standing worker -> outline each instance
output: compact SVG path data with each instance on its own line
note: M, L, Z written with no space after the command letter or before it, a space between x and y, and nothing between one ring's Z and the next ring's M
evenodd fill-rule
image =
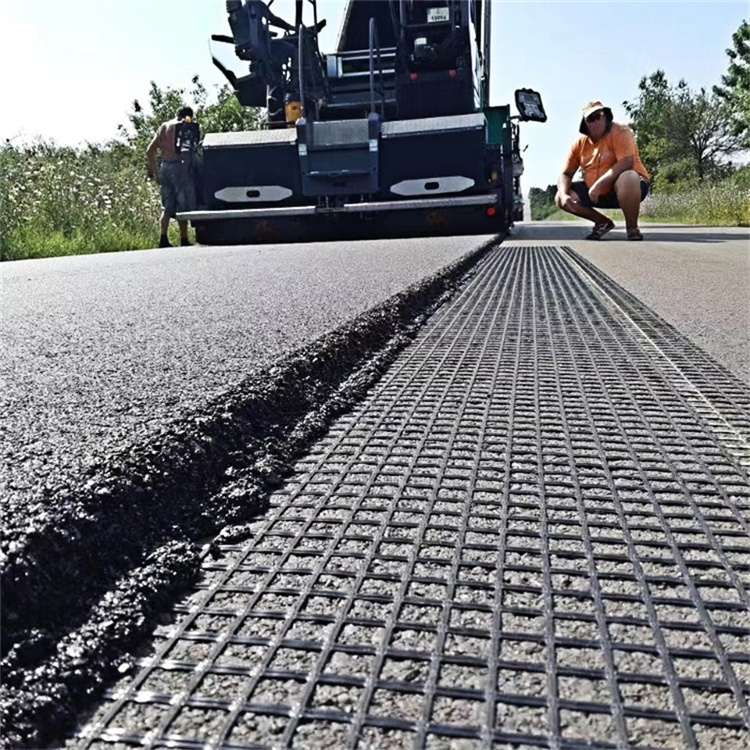
M620 208L624 215L628 240L642 240L643 236L638 226L640 204L648 194L650 177L641 161L633 132L629 127L613 122L612 111L598 100L585 105L579 129L581 134L570 150L566 164L557 184L558 190L555 201L558 208L594 222L594 228L585 239L598 240L615 228L614 222L595 208ZM580 167L585 180L573 182L573 178Z
M159 184L163 209L160 221L161 234L159 244L159 248L170 247L168 232L170 219L175 218L178 212L193 211L196 206L196 193L194 175L194 161L200 136L199 125L192 120L194 116L192 108L186 106L177 111L176 118L162 124L146 150L149 173ZM188 238L188 221L178 220L181 245L186 246L191 244ZM161 153L161 164L157 167L157 152Z

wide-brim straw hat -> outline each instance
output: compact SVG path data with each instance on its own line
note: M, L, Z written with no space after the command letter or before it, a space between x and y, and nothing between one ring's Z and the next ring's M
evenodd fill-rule
M612 122L613 118L612 110L609 108L603 105L601 101L591 101L582 108L582 119L579 127L579 131L581 134L588 135L588 131L586 123L586 118L593 113L600 110L604 112L608 122Z

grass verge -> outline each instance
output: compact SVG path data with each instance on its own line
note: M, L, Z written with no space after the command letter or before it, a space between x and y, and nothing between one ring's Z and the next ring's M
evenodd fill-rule
M742 171L720 183L701 185L689 191L671 192L656 192L649 195L642 205L640 219L644 222L670 223L703 226L730 226L745 227L750 225L750 173ZM548 215L545 220L550 221L559 221L578 220L573 215L557 210ZM621 211L604 209L602 213L616 220L622 218Z

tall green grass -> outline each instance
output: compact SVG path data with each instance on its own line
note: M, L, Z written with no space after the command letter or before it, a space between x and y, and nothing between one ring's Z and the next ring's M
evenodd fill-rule
M115 159L115 152L94 147L79 150L41 143L18 150L7 145L0 150L0 258L10 260L138 249L154 247L158 239L158 221L161 209L157 186L146 178L145 169L139 169L126 159Z
M657 192L647 198L642 207L641 217L646 221L677 223L712 226L750 226L750 191L742 179L728 179L718 184L699 186L687 192L661 193Z
M729 179L715 185L704 185L685 191L666 193L651 193L641 206L640 221L651 222L662 222L666 224L690 224L698 226L731 227L750 227L750 190L744 187L742 180ZM571 214L555 209L544 220L549 221L576 221L576 217ZM622 220L622 212L618 209L601 209L601 213L616 220Z
M641 206L641 220L647 222L658 222L705 226L734 226L743 227L750 226L750 168L746 167L719 183L699 185L691 189L665 192L658 189L650 194ZM554 210L545 218L550 221L575 220L575 216L559 210ZM622 219L622 211L602 209L602 213L616 219Z

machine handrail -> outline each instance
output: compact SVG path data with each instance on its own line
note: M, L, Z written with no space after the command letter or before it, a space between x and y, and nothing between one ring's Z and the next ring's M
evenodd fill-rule
M382 80L383 74L381 58L381 51L374 18L370 18L369 23L369 72L370 94L370 113L375 114L375 69L374 71L375 59L374 51L377 47L377 58L378 70L380 77L380 88L379 92L383 101L384 108L384 95L382 87Z
M323 63L319 47L317 43L317 32L314 32L314 42L313 39L313 34L300 23L296 37L297 41L299 100L302 107L303 116L307 118L309 116L305 112L305 81L304 70L306 55L306 43L305 39L310 33L310 39L313 44L313 56L312 60L316 60L322 67ZM327 95L327 83L324 78L325 89ZM315 81L315 76L313 70L313 86ZM317 12L315 17L317 20ZM316 20L316 27L318 25ZM313 0L308 1L313 2Z
M298 30L298 79L300 103L303 117L307 118L307 114L305 110L304 83L304 39L303 26L301 23Z
M320 30L318 28L317 0L307 0L312 5L313 13L313 29L316 29L315 35L316 37L316 54L318 58L319 62L322 68L324 66L324 62L323 58L318 41L318 34ZM322 22L325 24L325 21Z

